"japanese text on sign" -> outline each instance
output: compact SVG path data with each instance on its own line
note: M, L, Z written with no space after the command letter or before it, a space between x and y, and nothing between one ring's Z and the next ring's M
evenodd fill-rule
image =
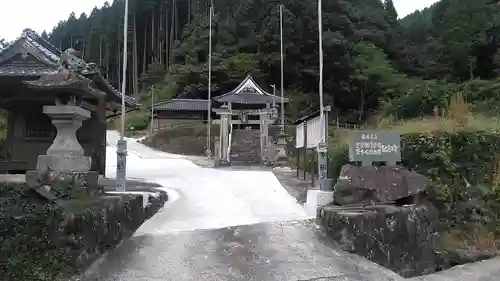
M388 131L355 131L351 133L351 139L349 143L349 155L350 161L373 162L388 162L394 163L400 161L401 157L400 150L400 136L396 133Z
M357 142L355 143L356 149L356 151L355 149L357 155L381 155L384 153L389 153L396 152L400 149L399 148L396 144L390 145L385 145L379 142L375 142L371 141L372 142Z

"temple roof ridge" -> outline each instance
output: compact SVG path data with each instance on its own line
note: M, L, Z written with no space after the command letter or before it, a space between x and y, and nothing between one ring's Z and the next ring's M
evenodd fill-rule
M0 52L0 64L10 59L17 54L21 53L25 57L28 53L30 54L42 63L49 66L57 66L59 60L60 52L51 44L37 34L31 29L25 29L21 35L15 41L11 43L5 48Z
M281 101L281 97L276 96L264 90L254 79L250 74L247 74L243 80L238 84L238 86L231 91L216 97L212 99L219 102L227 102L245 104L258 104L275 103ZM283 101L288 103L288 99L284 98Z
M73 87L73 85L80 85L88 90L95 92L103 91L111 96L109 97L117 103L121 100L122 93L116 89L101 75L100 70L94 63L87 63L84 59L78 57L78 52L71 48L63 52L44 39L31 29L25 29L17 39L4 49L0 51L0 76L38 77L37 80L22 82L33 87L42 88ZM127 104L137 106L138 104L136 99L130 96L125 95L125 100ZM38 61L34 63L32 59L28 61L30 56Z

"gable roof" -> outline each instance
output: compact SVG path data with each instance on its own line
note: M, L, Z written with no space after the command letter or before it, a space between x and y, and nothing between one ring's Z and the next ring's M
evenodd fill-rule
M208 111L208 100L200 99L173 99L166 101L157 103L153 105L154 111ZM151 106L148 107L151 108Z
M226 102L244 104L263 104L276 102L277 103L281 102L281 97L271 94L261 88L250 75L247 75L244 80L240 82L240 83L236 88L229 92L219 96L213 98L214 101L221 102ZM288 103L288 99L284 98L283 101Z
M99 69L93 69L89 72L73 72L71 76L71 81L61 81L61 76L56 74L60 68L60 58L63 53L50 43L30 29L25 29L19 38L0 52L0 76L35 77L40 79L33 81L25 81L24 83L32 87L43 88L71 87L73 85L83 85L87 91L104 92L108 101L121 103L122 93L115 89L100 73ZM138 104L135 98L125 95L125 101L128 106L137 106Z
M38 76L52 72L58 68L58 63L61 52L51 44L39 36L32 30L26 29L19 38L0 52L0 76ZM23 60L28 60L28 63L22 63Z

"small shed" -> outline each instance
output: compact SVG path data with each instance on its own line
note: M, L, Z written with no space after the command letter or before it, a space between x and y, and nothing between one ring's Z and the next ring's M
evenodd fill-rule
M31 30L27 28L18 39L0 53L0 107L3 111L6 125L0 135L1 142L0 153L0 172L19 173L35 169L38 155L44 154L52 143L56 133L55 127L51 124L51 119L43 113L42 108L46 105L54 105L56 100L69 96L77 97L80 106L92 112L91 118L85 121L78 132L78 138L85 151L85 156L92 156L92 170L97 171L101 174L105 174L106 128L106 117L121 110L121 93L112 87L93 64L88 64L72 54L74 50L62 52ZM125 97L127 108L133 108L138 106L137 102L132 97ZM70 64L70 70L65 72L60 71L62 63Z

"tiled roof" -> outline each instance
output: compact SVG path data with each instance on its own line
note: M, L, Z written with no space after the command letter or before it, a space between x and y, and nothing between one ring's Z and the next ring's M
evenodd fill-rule
M196 99L173 99L168 101L158 103L154 105L153 104L155 112L156 111L208 111L208 100Z
M26 81L23 83L36 87L48 88L57 87L65 87L75 85L82 85L82 83L89 85L91 81L88 79L80 75L73 72L67 71L62 71L58 72L54 72L41 76L38 80L30 81Z
M278 103L281 102L281 98L277 96L271 94L262 89L255 81L252 77L248 75L236 88L229 92L225 94L213 98L214 101L221 102L226 102L244 104L264 104L276 102ZM284 98L283 101L288 103L288 99Z
M59 57L61 53L60 51L48 42L39 36L33 31L26 29L22 34L16 41L10 45L0 52L0 64L7 61L13 57L18 54L30 54L38 60L39 62L48 66L57 67L58 65Z
M95 74L91 76L92 81L97 84L98 87L108 94L113 98L115 102L121 102L122 94L122 93L115 89L103 76L99 74ZM125 95L125 103L130 106L138 106L139 104L136 99L130 96Z
M219 102L226 102L242 104L265 104L269 103L269 104L274 102L278 103L281 101L280 97L272 95L266 95L251 93L239 92L241 93L235 94L227 95L223 97L218 97L213 99ZM286 102L289 100L285 99L283 100Z
M31 30L27 28L20 37L13 43L0 52L0 76L19 76L24 77L28 76L35 77L40 77L40 80L25 82L31 86L40 87L66 87L83 82L88 86L88 91L98 90L106 93L110 101L121 103L122 94L118 91L105 79L100 75L99 70L88 72L84 71L73 74L68 81L64 81L64 78L56 73L60 66L59 61L62 52ZM137 106L138 104L135 98L129 96L125 96L125 101L128 106ZM78 77L79 81L75 80Z
M3 65L5 66L0 65L0 76L23 76L27 77L32 76L39 76L47 74L54 72L54 69L49 67L37 66L21 66Z

